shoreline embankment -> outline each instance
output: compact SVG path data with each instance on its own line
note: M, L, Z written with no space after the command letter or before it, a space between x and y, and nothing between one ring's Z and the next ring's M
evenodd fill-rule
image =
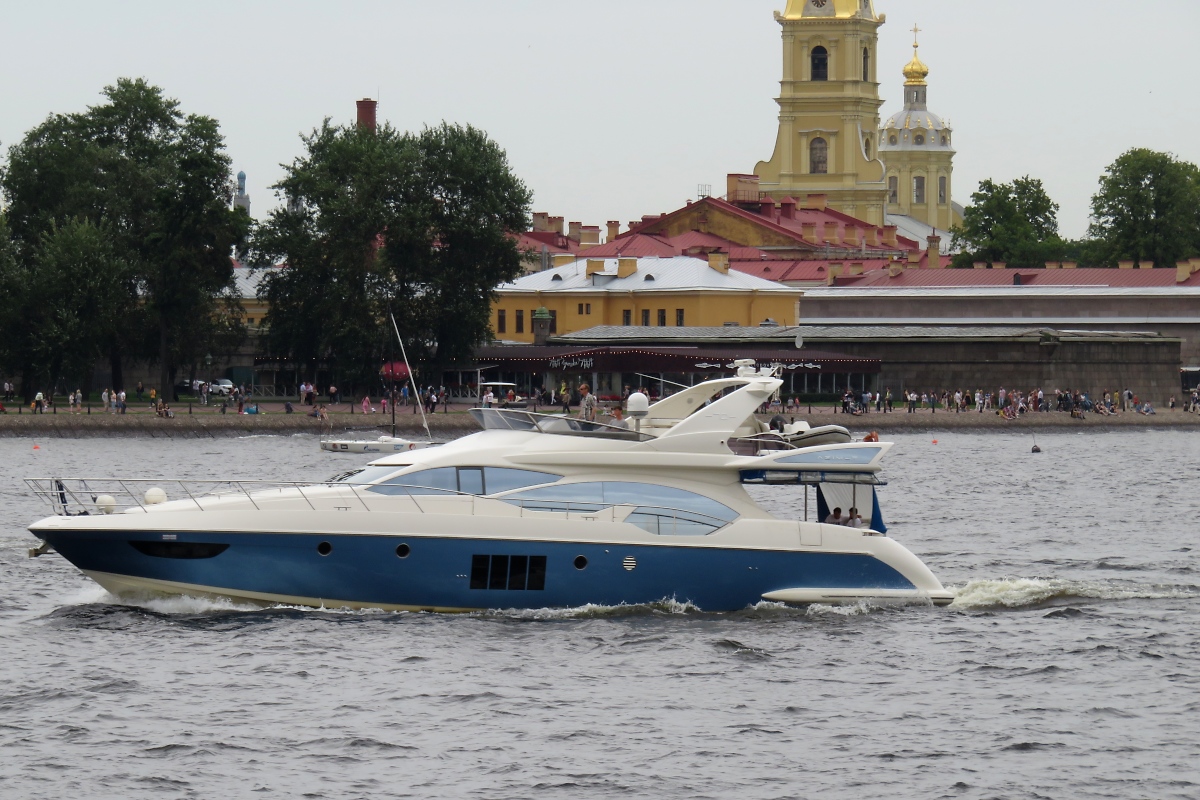
M140 436L154 438L209 438L300 433L371 438L391 432L391 417L380 414L334 413L327 423L300 413L269 412L249 415L221 414L206 411L163 418L145 411L116 414L99 412L31 414L27 412L0 414L0 438L31 437L77 438L103 436ZM1064 412L1029 413L1010 421L994 413L929 411L878 413L849 416L826 408L807 413L784 413L785 420L807 420L813 427L832 424L843 425L859 436L873 430L894 432L948 430L1011 431L1057 429L1103 431L1135 428L1200 430L1200 414L1167 409L1150 416L1129 412L1112 416L1087 414L1084 419L1074 419ZM479 430L476 422L464 409L427 415L430 432L435 439L448 439ZM396 435L425 437L421 418L407 410L396 417ZM763 414L759 418L767 422L775 414Z

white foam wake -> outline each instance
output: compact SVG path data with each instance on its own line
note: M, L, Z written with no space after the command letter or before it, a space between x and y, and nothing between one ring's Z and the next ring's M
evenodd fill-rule
M950 587L956 596L950 608L969 609L996 607L1016 608L1035 605L1051 600L1072 598L1114 600L1192 598L1200 597L1195 588L1158 585L1142 585L1105 581L1096 582L1033 578L1007 578L996 580L989 579L973 580L960 587Z

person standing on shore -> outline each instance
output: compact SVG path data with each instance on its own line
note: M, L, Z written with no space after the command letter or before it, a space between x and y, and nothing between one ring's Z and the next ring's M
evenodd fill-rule
M590 387L586 382L579 386L580 397L580 409L578 415L579 418L587 422L594 422L596 417L597 401L594 395L590 394Z

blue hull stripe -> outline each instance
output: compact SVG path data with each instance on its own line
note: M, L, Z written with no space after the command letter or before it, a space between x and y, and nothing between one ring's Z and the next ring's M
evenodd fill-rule
M231 545L213 558L173 558L148 555L131 546L129 541L162 542L161 534L102 531L59 531L43 533L56 550L80 569L143 578L253 592L400 606L454 608L535 608L648 603L665 598L688 601L707 611L736 610L759 602L763 593L785 589L915 590L914 585L892 568L870 555L801 551L421 537L268 533L178 534L178 541ZM544 590L471 588L473 556L545 556ZM397 557L397 546L403 543L411 548L406 558ZM326 556L317 551L322 541L333 547ZM588 561L583 570L574 566L579 555Z

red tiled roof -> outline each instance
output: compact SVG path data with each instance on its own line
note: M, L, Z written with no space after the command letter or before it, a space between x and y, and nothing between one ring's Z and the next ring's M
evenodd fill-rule
M803 224L808 223L818 224L817 235L823 236L823 223L834 223L836 234L841 242L847 229L876 227L848 215L830 208L819 210L796 207L792 218L783 217L781 206L776 206L768 214L747 210L715 197L706 197L695 204L691 204L661 217L646 219L623 236L628 236L682 213L695 210L696 206L706 204L713 208L756 223L796 241L798 246L807 249L816 249L823 246L817 242L808 240L803 236ZM868 253L892 249L911 250L923 249L924 244L897 235L898 248L890 248L882 245L883 228L876 228L879 245L865 248Z
M579 251L580 247L578 242L562 234L551 231L525 231L518 236L518 246L523 250L533 249L531 250L541 251L543 245L547 247L551 253L574 253Z
M1200 286L1200 273L1194 273L1185 282L1176 283L1176 269L1135 269L1131 270L1092 268L1064 269L928 269L909 269L892 278L887 272L866 274L846 283L846 287L861 288L972 287L1001 286L1014 285L1016 277L1020 275L1020 286L1107 286L1119 288L1184 286Z
M829 267L833 264L841 265L843 272L849 269L851 265L861 265L865 274L884 269L891 263L889 259L844 260L779 260L757 261L731 261L731 268L757 277L780 282L825 282L829 273ZM849 280L857 280L858 276L853 276Z
M667 237L648 234L627 234L606 243L589 248L579 253L580 257L596 258L609 257L660 257L667 258L682 254L680 250L672 244Z

